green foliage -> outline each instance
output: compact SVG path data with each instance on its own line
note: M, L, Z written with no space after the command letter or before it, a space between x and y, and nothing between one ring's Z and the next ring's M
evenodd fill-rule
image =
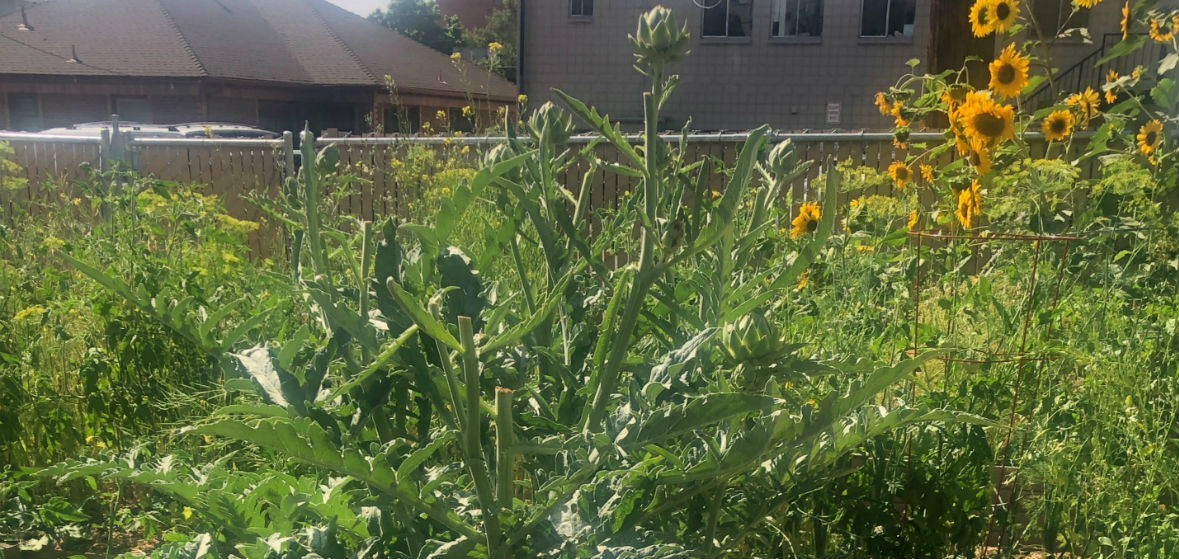
M406 36L435 50L448 54L454 51L462 38L463 28L455 16L443 17L436 2L432 0L390 0L386 8L376 10L368 16L370 20L401 33Z
M23 177L22 169L13 159L14 154L12 148L5 142L0 142L0 190L11 189L18 189L22 188L27 184L27 180Z
M180 187L118 175L94 178L96 191L88 216L17 230L5 252L4 346L3 426L15 425L34 371L61 371L37 390L42 402L80 373L109 397L113 411L78 422L48 420L41 439L58 444L43 459L78 454L29 478L12 471L0 485L4 537L42 546L65 544L87 522L154 538L152 557L747 556L973 556L1004 530L1003 555L1030 548L1075 556L1170 556L1176 549L1179 334L1176 330L1177 228L1165 172L1126 152L1102 158L1102 176L1085 184L1064 160L1002 154L1002 171L985 179L990 224L1019 231L1073 231L1080 238L1036 243L954 238L910 241L909 228L955 228L950 211L923 212L913 184L849 163L801 161L795 146L755 129L732 162L689 159L685 145L656 135L660 111L678 84L668 67L684 47L671 14L659 10L640 27L641 71L649 77L642 144L634 145L598 110L558 91L562 104L543 107L479 160L455 143L399 151L392 173L413 201L406 218L367 223L339 214L338 199L351 183L332 145L320 150L305 132L301 173L285 182L280 200L256 200L286 230L287 262L250 262L239 245L250 226L224 218L215 202ZM80 322L111 319L133 337L24 348L69 311L77 307ZM563 176L581 176L583 186L605 171L640 180L614 207L593 207L588 188L570 188ZM815 223L792 237L790 185L813 164L821 167L806 194L820 209ZM151 406L134 417L119 390L161 401L190 386L214 387L186 407ZM931 171L933 197L958 194L969 175L962 162ZM590 145L568 144L573 118L600 134ZM1015 495L1015 509L991 506L1003 490ZM607 144L619 157L602 160L598 148ZM1026 350L1028 359L988 360Z
M593 548L610 555L736 550L751 529L761 529L767 511L718 509L719 501L769 483L791 487L793 478L837 476L832 465L872 438L916 423L990 423L979 417L934 408L872 405L872 401L938 355L934 352L891 363L826 363L794 353L800 346L776 333L765 318L742 318L778 303L822 252L834 229L842 173L828 172L821 194L822 215L813 233L786 246L791 258L766 259L764 246L777 236L782 189L806 168L780 147L769 164L764 128L754 132L725 176L727 185L717 200L710 196L711 163L687 163L683 143L671 146L656 135L657 115L678 81L664 72L671 57L647 57L644 72L655 80L647 95L646 141L637 150L620 137L617 126L568 96L569 108L629 157L612 168L643 179L619 210L594 210L600 230L591 236L588 191L572 192L555 179L576 164L587 164L592 174L604 167L589 148L569 149L570 114L546 105L529 120L530 144L513 135L478 171L446 175L434 213L420 223L354 224L326 213L320 203L325 177L335 170L335 147L314 152L312 135L304 131L302 172L267 209L289 226L295 244L281 321L257 304L249 319L221 328L226 314L193 312L192 302L147 291L73 257L72 265L220 362L236 402L182 433L226 439L325 474L356 480L355 504L391 502L382 553L495 556L580 553ZM452 241L466 218L488 198L496 200L499 225L483 229L483 251L512 252L519 289L501 293ZM160 472L158 465L126 463L68 464L41 473L63 482L84 472L144 483ZM242 523L193 507L220 528L211 540L244 551L269 534L295 532L296 525L267 522L265 530L241 534ZM712 338L730 323L743 348L724 355ZM602 255L628 245L630 264L608 267ZM161 491L188 491L182 499L201 500L204 490L181 482ZM703 525L692 520L703 501L714 503ZM344 551L356 554L361 538L339 538ZM324 531L353 529L341 516ZM539 260L528 264L518 255L528 245ZM186 542L198 555L209 542L199 538ZM270 483L295 484L295 478L277 476Z

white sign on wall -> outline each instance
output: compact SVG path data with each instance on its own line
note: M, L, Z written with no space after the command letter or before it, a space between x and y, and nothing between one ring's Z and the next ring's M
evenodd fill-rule
M841 115L841 103L829 102L826 109L826 124L839 124Z

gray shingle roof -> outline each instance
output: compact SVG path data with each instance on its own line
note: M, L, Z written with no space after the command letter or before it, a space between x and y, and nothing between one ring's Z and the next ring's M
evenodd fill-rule
M323 0L48 0L26 8L31 31L18 31L19 12L0 17L0 74L165 77L202 77L309 85L384 85L384 75L390 75L401 89L422 92L484 95L507 99L514 97L516 86L463 61L461 72L447 56ZM76 53L78 62L67 61Z

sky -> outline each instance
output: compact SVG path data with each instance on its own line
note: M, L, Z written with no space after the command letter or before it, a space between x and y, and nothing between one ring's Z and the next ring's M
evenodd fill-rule
M366 17L374 10L380 8L384 8L388 6L388 0L328 0L329 2L360 15Z

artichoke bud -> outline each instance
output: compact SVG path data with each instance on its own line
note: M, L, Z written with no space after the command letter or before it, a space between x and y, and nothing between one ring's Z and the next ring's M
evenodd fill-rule
M528 123L533 135L538 141L547 143L551 145L565 144L573 133L573 126L572 117L566 112L551 102L547 102L531 115Z
M491 167L512 157L511 150L507 144L498 144L484 154L483 159L483 167Z
M787 139L778 143L772 148L767 157L767 168L773 176L781 178L791 175L796 169L798 165L798 159L796 147L791 140Z
M688 52L689 35L686 29L686 23L678 28L670 10L662 6L657 6L640 17L636 33L629 37L635 52L636 61L639 65L654 68L661 68L684 57Z
M753 311L736 322L728 324L724 327L722 339L722 346L726 355L732 362L740 364L751 363L762 363L773 360L778 354L782 344L778 331L760 311Z

